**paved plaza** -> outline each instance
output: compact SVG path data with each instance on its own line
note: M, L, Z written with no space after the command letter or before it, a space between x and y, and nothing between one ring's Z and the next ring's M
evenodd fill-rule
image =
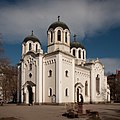
M0 106L0 120L15 120L15 119L12 118L16 118L16 120L63 120L68 120L69 118L62 116L63 113L67 111L66 110L65 106L42 105L27 106L19 105L7 104L3 106ZM98 111L100 115L101 120L120 120L120 104L85 104L84 106L84 110L89 109L93 111ZM82 117L84 116L77 118L73 118L76 120L87 120L86 117ZM10 119L5 119L5 118L9 118Z

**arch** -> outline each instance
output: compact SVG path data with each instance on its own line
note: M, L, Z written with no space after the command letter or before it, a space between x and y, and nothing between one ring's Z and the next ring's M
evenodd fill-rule
M51 44L53 41L53 33L54 32L50 31L51 35L50 33L51 37L50 35Z
M81 82L77 82L75 85L75 88L78 86L82 87L80 88L84 87Z
M79 102L79 92L80 94L79 88L77 88L77 102Z
M85 95L88 96L88 82L86 80L85 85Z
M49 88L48 95L48 96L52 96L52 88Z
M36 91L36 88L35 90L36 84L31 81L26 81L24 85L23 86L23 102L29 104L34 104L32 103L36 101L35 100L36 94L35 95Z
M36 44L36 53L38 50L38 44Z
M76 89L77 91L77 102L80 102L80 94L82 93L82 89L79 85Z
M83 50L83 59L85 59L85 54Z
M61 41L61 32L62 31L58 30L57 35L57 40L60 41Z
M68 77L68 70L65 71L65 76Z
M31 72L29 75L30 79L32 76Z
M81 50L78 50L78 58L81 58Z
M32 44L30 42L29 44L29 50L33 49L32 48Z
M99 95L100 93L100 80L99 73L96 78L96 91Z
M86 60L86 50L84 48L82 52L83 60Z
M69 92L67 87L65 90L65 95L66 97L69 96Z
M76 56L76 51L77 50L73 49L73 56Z
M52 75L52 70L49 70L48 75L48 77L51 77Z
M74 87L75 87L75 93L74 91L75 98L75 102L79 102L80 100L80 94L82 94L82 91L84 90L82 90L84 86L83 86L81 82L77 82Z
M27 86L29 98L29 104L32 104L33 102L33 96L32 87L29 85Z
M68 41L67 32L65 32L65 41L67 44Z

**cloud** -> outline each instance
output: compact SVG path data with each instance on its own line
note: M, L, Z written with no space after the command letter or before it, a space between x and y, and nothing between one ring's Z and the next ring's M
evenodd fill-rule
M108 73L108 72L111 73L115 73L117 71L115 70L120 70L120 59L118 58L101 58L100 61L104 64L105 68L105 72Z
M47 43L47 30L50 24L56 21L57 20L57 16L60 15L61 17L61 21L65 22L69 27L71 31L72 34L76 34L81 37L84 37L86 33L89 35L93 35L97 33L98 31L102 31L107 30L112 27L119 26L120 24L120 1L118 0L79 0L81 1L76 0L72 1L73 0L66 0L62 1L58 0L45 0L47 1L41 0L29 0L23 1L13 0L13 2L8 2L9 0L5 1L7 2L1 2L0 7L0 31L3 35L5 41L10 42L21 41L23 40L25 36L29 35L32 30L34 30L35 34L39 37L42 43L45 44Z

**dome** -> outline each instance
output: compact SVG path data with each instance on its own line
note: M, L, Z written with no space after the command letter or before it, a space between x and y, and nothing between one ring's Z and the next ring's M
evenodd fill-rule
M41 44L39 40L36 36L33 35L33 31L32 30L32 34L28 36L24 39L23 43L25 43L31 40L31 41L35 42L39 42Z
M85 48L80 42L74 41L70 44L71 49L72 48L75 47L76 48L80 48L85 49Z
M68 29L69 30L68 26L64 23L60 21L60 16L58 16L58 20L59 21L55 22L49 26L48 31L49 29L53 29L53 31L56 27L60 27L64 29Z

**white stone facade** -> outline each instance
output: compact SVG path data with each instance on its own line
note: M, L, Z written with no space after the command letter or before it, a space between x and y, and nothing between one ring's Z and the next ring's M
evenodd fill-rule
M29 104L36 103L62 103L75 102L80 101L79 95L81 94L83 97L84 103L88 103L109 102L110 100L110 91L108 86L107 85L107 80L105 75L104 74L104 67L102 63L97 59L89 62L86 62L86 50L78 41L77 43L76 38L72 44L70 41L70 31L67 25L64 23L58 20L58 21L50 25L50 26L47 32L48 34L48 47L47 45L48 51L44 54L39 40L32 34L32 35L25 38L22 44L22 57L19 64L18 65L18 70L19 74L18 79L18 102Z

